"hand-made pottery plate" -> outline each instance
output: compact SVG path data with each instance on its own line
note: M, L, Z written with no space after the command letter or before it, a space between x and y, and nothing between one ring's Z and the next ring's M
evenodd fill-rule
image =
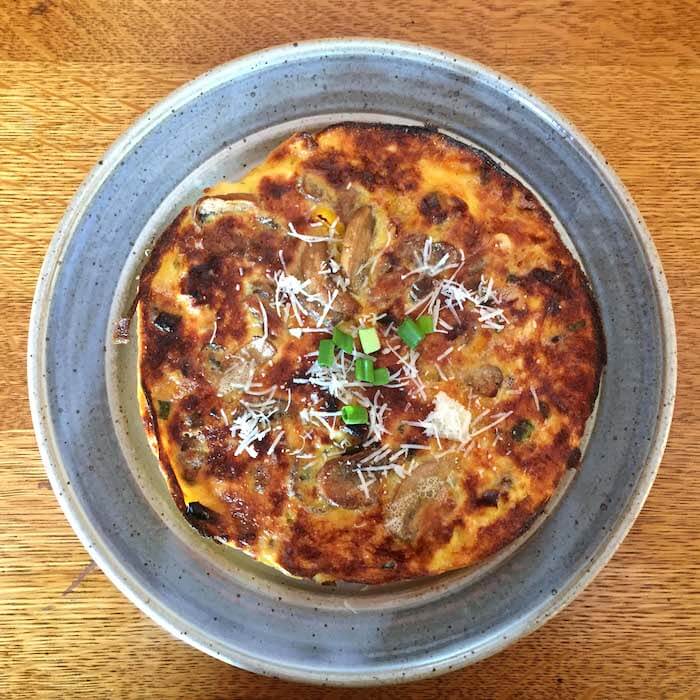
M654 245L630 196L594 147L568 122L522 87L474 62L433 49L396 42L356 39L317 41L277 47L232 61L180 88L138 120L107 152L74 197L48 250L35 295L30 328L28 365L31 408L39 445L52 484L64 512L93 559L127 597L172 634L218 659L255 672L308 682L359 685L399 682L446 672L487 657L540 626L575 597L610 558L635 519L653 482L670 427L676 375L674 322L665 278ZM136 401L135 343L113 345L112 324L126 311L148 251L159 231L206 186L225 178L237 179L291 133L347 120L429 125L484 151L538 195L586 272L599 306L607 347L607 364L580 469L571 473L537 522L518 540L480 566L437 577L384 586L321 585L288 577L195 533L176 509L145 438Z

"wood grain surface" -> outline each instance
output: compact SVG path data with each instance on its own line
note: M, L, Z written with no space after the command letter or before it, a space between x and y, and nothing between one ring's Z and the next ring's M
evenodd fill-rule
M0 306L5 329L0 335L0 456L3 488L0 509L0 698L273 698L297 695L304 698L619 698L700 698L700 361L700 269L700 4L695 0L567 0L427 0L342 3L335 0L184 2L69 0L0 1ZM173 639L131 605L93 564L64 519L45 477L32 432L25 381L26 334L32 294L43 255L65 207L92 164L133 119L177 86L216 64L275 43L341 35L383 36L432 44L484 62L522 82L574 121L603 152L635 197L660 252L672 290L680 352L679 390L671 438L656 483L637 523L612 561L577 601L545 627L489 660L439 679L377 690L324 689L288 684L230 668Z

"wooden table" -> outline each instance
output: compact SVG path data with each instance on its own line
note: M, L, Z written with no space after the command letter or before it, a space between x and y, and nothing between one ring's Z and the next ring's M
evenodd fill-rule
M343 3L335 0L200 2L0 0L0 298L5 330L1 335L0 454L4 490L0 502L0 697L177 698L275 698L297 693L302 697L469 698L633 697L700 698L700 460L700 364L696 359L700 344L700 118L700 4L691 0L484 1L430 0ZM26 397L25 350L28 317L35 281L44 252L70 197L100 154L140 113L184 81L223 61L272 44L322 36L355 34L413 40L455 51L490 65L529 87L573 120L604 153L633 194L651 230L669 278L679 332L680 377L674 427L659 476L641 516L613 560L576 602L542 629L488 661L442 678L374 692L294 686L233 669L171 638L123 598L89 558L65 520L50 489L35 444Z

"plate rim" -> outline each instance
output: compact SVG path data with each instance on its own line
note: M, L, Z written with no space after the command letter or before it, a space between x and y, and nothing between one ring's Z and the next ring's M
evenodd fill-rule
M674 316L668 285L654 241L636 205L622 181L593 144L567 119L521 84L473 59L418 43L377 38L345 37L308 40L277 45L238 57L206 71L172 91L132 122L105 152L100 161L89 172L71 200L47 248L34 293L29 324L27 359L28 392L33 426L44 468L64 515L88 553L113 584L134 605L172 635L215 658L253 672L294 681L349 686L368 686L416 680L483 660L539 628L578 596L615 554L643 507L661 462L672 422L677 376L677 346ZM45 331L53 287L61 266L61 256L91 199L131 147L198 93L237 75L250 74L261 63L325 53L363 50L381 55L394 49L430 64L461 66L507 87L517 99L525 101L566 137L570 136L593 162L623 211L633 219L633 230L650 266L661 321L663 362L658 422L647 461L621 515L594 552L587 568L563 589L536 608L532 608L511 625L510 634L488 642L466 654L462 652L439 661L423 661L406 668L403 676L397 667L352 673L321 672L310 668L262 660L239 649L220 649L206 642L206 637L168 608L151 598L125 570L94 530L80 503L71 497L65 486L66 474L56 446L53 425L42 409L48 402L45 374Z

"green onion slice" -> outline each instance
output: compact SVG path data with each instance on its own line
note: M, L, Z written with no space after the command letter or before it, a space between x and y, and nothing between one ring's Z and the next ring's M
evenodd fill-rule
M368 422L368 413L366 408L352 404L343 406L341 410L341 416L344 423L348 425L367 424Z
M354 349L354 342L352 336L351 336L343 331L337 326L333 331L332 339L335 345L346 353L351 354Z
M415 348L421 342L425 335L413 319L406 317L397 330L398 335L408 347Z
M334 347L334 341L330 339L322 339L319 344L318 365L326 367L331 367L334 363L335 358Z
M416 324L421 331L426 335L434 332L435 330L432 316L428 315L422 315L417 318Z
M372 383L376 386L382 386L388 384L390 379L389 369L385 367L374 368L374 374Z
M357 381L361 381L373 383L374 377L374 361L370 358L358 357L355 361L355 376Z
M363 352L370 354L378 351L381 346L380 339L375 328L361 328L358 332L359 337Z

